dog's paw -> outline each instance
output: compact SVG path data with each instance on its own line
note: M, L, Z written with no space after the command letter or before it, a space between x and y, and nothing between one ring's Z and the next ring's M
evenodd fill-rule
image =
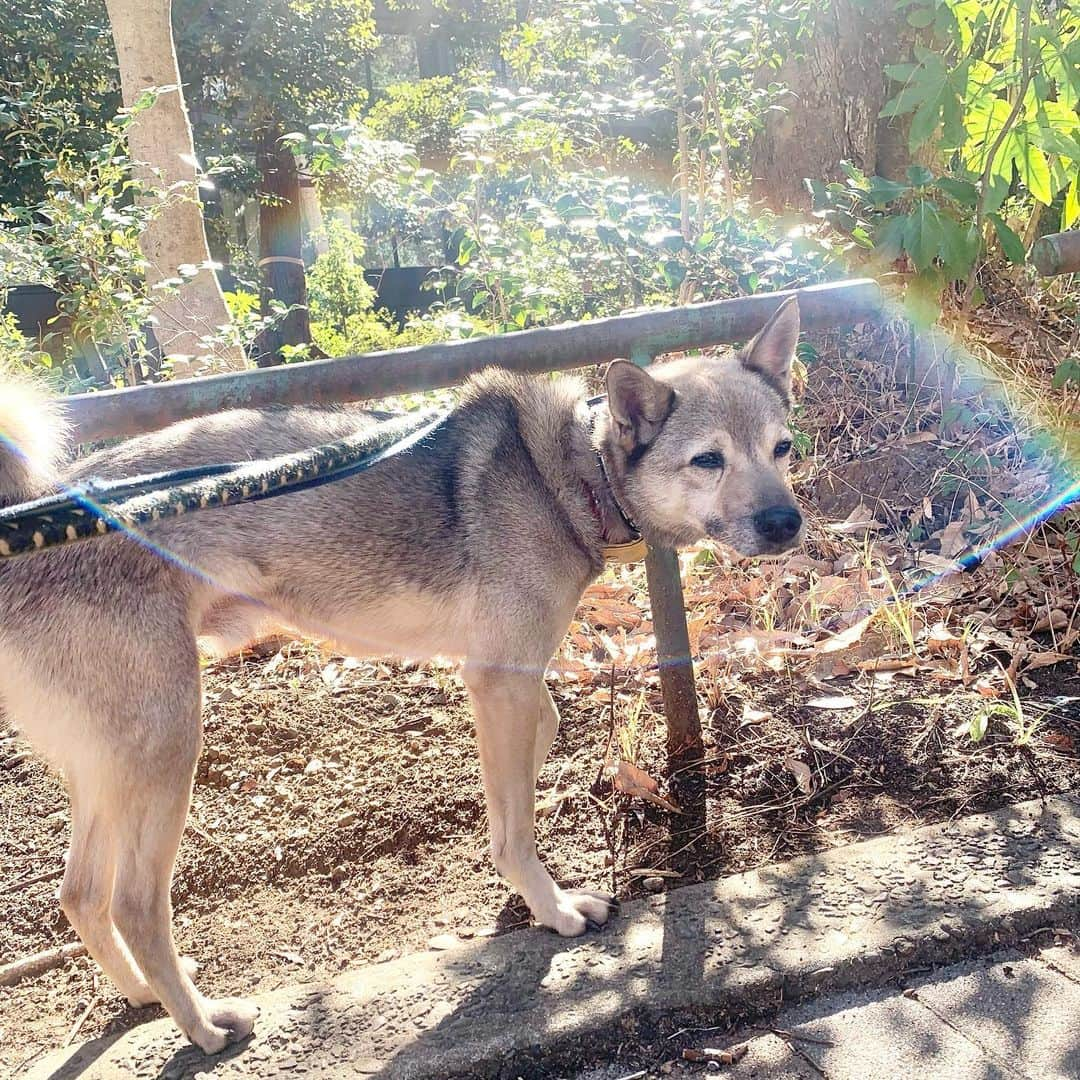
M242 1041L252 1033L260 1009L252 1003L239 998L206 1001L206 1020L194 1031L189 1034L190 1040L208 1055L218 1054L229 1044Z
M584 890L560 890L555 910L549 918L542 918L537 920L553 929L562 936L572 937L581 935L589 928L598 928L606 922L615 906L613 897L609 894Z

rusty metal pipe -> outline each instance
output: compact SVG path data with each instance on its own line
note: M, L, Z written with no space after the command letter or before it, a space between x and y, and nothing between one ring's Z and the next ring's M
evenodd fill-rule
M1068 231L1042 236L1033 246L1030 253L1030 260L1042 276L1053 276L1080 271L1080 230L1074 229Z
M521 332L411 348L71 396L64 399L76 441L84 442L151 431L179 420L236 407L261 407L278 404L326 403L368 399L451 386L492 365L526 373L540 373L601 363L643 350L656 354L742 341L752 336L787 296L799 296L802 325L808 329L858 322L874 315L881 308L881 291L872 280L856 280L795 290L638 313Z

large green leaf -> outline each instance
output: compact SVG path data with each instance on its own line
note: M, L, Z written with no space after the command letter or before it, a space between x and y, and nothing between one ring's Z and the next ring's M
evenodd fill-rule
M933 182L933 174L930 169L920 164L916 164L908 167L906 173L909 184L915 187L924 187Z
M1080 171L1074 175L1072 182L1067 191L1063 206L1061 220L1061 226L1063 230L1072 227L1080 218Z
M875 237L875 250L891 261L899 258L904 249L904 238L908 223L908 215L900 215L888 218L877 231Z
M872 204L876 207L882 207L895 200L907 194L910 190L910 185L875 175L869 180L868 196Z
M1006 257L1013 263L1023 263L1025 259L1025 251L1023 243L1019 236L1006 224L999 214L994 213L989 216Z
M939 110L941 98L949 78L949 72L942 57L917 45L915 49L919 62L918 66L904 65L891 66L887 70L891 77L903 83L902 89L881 109L880 117L893 117L913 112L929 102L929 109L936 103Z
M943 238L941 249L941 256L946 275L950 280L961 280L967 277L978 255L981 247L979 233L973 222L961 222L943 213L940 218Z
M1030 139L1026 131L1021 130L1010 135L1006 140L1012 147L1015 164L1020 175L1032 196L1045 205L1050 205L1054 194L1051 188L1050 170L1045 153Z
M917 271L928 270L940 253L944 239L941 217L935 204L924 198L916 203L909 214L907 226L904 233L904 246L910 256Z
M968 181L950 177L941 177L934 183L937 187L963 206L973 208L977 206L979 196L977 187Z

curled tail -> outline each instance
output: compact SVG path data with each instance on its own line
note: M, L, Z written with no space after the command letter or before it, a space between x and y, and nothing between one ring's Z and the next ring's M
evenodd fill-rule
M68 451L67 440L68 426L57 403L35 382L0 368L0 506L11 505L37 497L55 489Z

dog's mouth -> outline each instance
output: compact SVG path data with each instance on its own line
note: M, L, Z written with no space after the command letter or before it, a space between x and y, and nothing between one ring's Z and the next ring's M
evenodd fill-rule
M770 540L762 536L749 519L744 522L738 521L729 526L718 519L710 519L706 524L706 532L708 537L721 543L743 558L777 559L801 546L805 535L805 525L801 526L795 535L781 540Z

